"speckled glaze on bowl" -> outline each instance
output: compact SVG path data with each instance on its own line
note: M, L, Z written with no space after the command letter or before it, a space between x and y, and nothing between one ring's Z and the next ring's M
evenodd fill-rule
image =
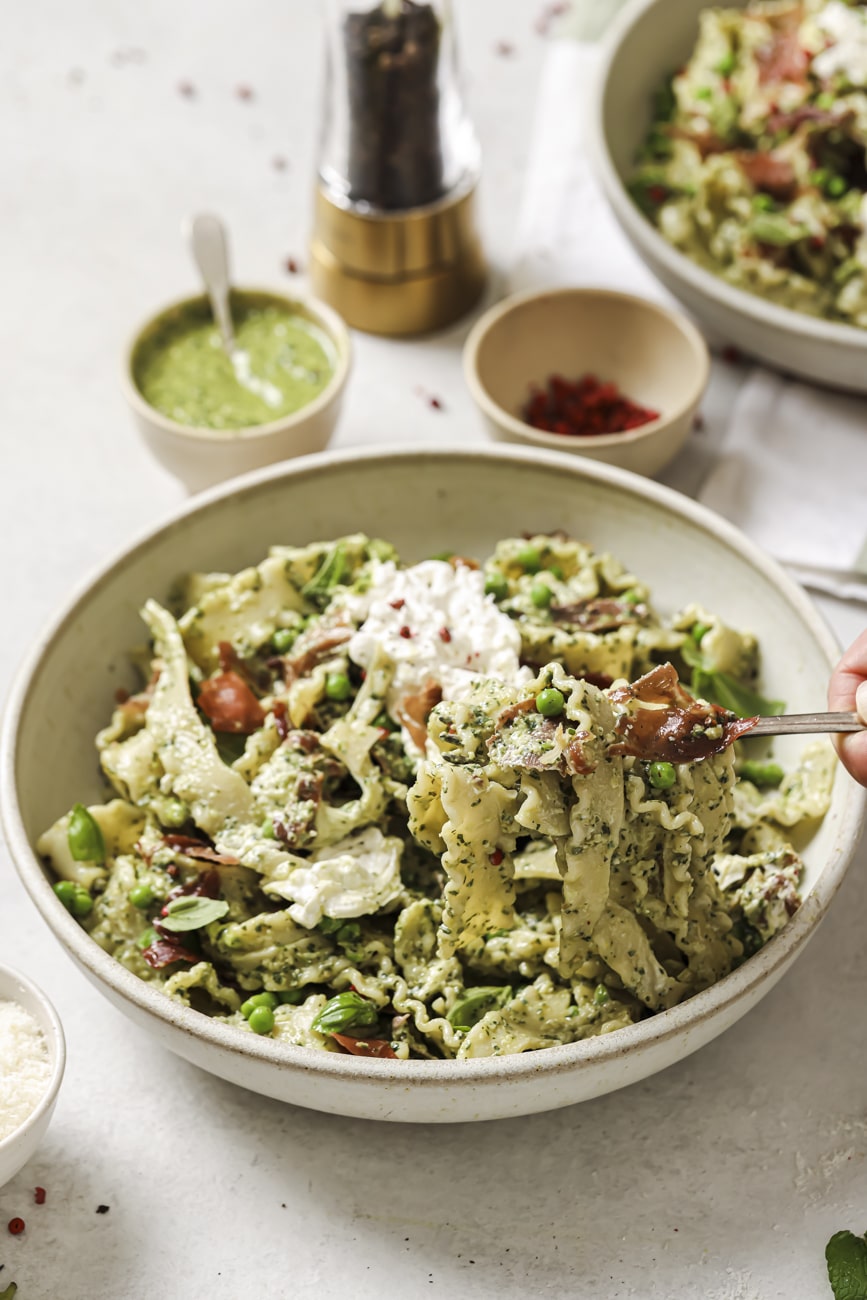
M831 810L804 851L807 870L805 902L783 932L741 968L682 1005L630 1027L589 1041L522 1055L459 1062L381 1061L294 1048L229 1027L171 1001L103 953L61 905L32 846L40 832L75 801L101 797L93 755L93 736L106 720L116 687L132 684L126 653L143 638L137 611L148 595L164 596L177 574L188 569L234 570L255 561L275 542L300 544L358 529L390 539L410 562L447 548L483 556L501 536L562 527L616 554L650 581L658 608L670 612L693 598L760 636L766 680L794 712L822 707L829 668L838 655L835 641L803 592L769 559L722 519L664 487L613 468L550 452L493 448L328 454L259 472L189 503L123 553L81 587L35 645L10 694L0 748L0 806L11 853L31 899L76 964L114 1004L168 1048L214 1074L263 1094L319 1110L392 1121L445 1122L491 1119L562 1107L622 1087L680 1060L731 1025L773 987L816 929L843 878L860 830L866 794L839 770ZM802 741L788 737L777 746L784 763L799 751Z
M124 352L121 373L121 388L139 433L153 455L192 492L198 492L230 478L277 462L325 450L334 430L351 368L352 352L350 336L343 319L329 306L310 297L290 296L262 288L237 287L235 293L280 306L308 320L327 336L334 348L334 372L323 390L299 409L270 422L231 430L221 430L178 423L161 413L145 399L135 379L135 362L139 348L157 325L207 301L203 295L177 301L152 314L135 331Z
M588 124L590 149L596 173L619 224L635 249L659 279L695 316L737 347L795 376L854 391L867 392L867 330L810 316L766 301L730 284L670 245L636 206L625 188L650 124L653 95L666 77L688 60L697 40L699 16L710 0L632 0L615 19L606 41ZM743 7L747 0L726 0L734 7Z
M566 287L517 294L495 305L474 324L463 349L464 378L492 436L501 441L530 445L586 457L646 475L656 474L676 455L687 438L709 378L709 356L706 343L694 325L681 314L631 294L594 288ZM658 412L658 418L627 432L587 436L558 435L532 427L519 417L532 385L543 389L552 373L574 379L589 373L616 384L629 398Z
M54 1111L65 1068L66 1051L63 1029L55 1009L41 989L19 971L5 965L0 965L0 1001L16 1002L35 1019L45 1037L51 1072L47 1088L40 1100L21 1125L0 1142L0 1188L10 1181L33 1155L44 1137Z

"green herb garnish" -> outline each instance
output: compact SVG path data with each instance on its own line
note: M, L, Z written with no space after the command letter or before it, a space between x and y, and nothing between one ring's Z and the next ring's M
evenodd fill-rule
M857 1236L846 1229L833 1235L826 1247L825 1254L829 1280L835 1300L867 1300L867 1235Z
M653 117L655 121L659 122L672 120L675 114L677 103L673 85L673 76L666 79L655 93L653 97Z
M806 237L809 232L804 226L795 224L782 215L768 212L760 212L755 214L749 224L749 232L756 241L776 247L786 247Z
M514 997L511 986L496 986L494 987L477 987L466 991L463 997L459 998L448 1013L447 1018L454 1028L464 1031L471 1029L488 1011L505 1006Z
M103 834L96 820L84 805L76 802L70 814L67 835L67 840L70 853L74 860L101 863L105 861L106 853Z
M339 542L328 551L314 576L301 588L302 594L309 599L325 596L329 595L333 588L342 583L345 579L347 570L345 543ZM314 599L314 604L319 602Z
M316 1016L312 1023L312 1029L324 1034L339 1033L351 1027L369 1027L376 1023L379 1013L376 1005L355 992L346 991L329 1000Z
M167 915L160 921L163 927L174 932L182 932L198 929L225 916L229 909L229 904L224 900L192 895L175 898L167 906Z
M722 707L742 718L757 716L777 716L785 710L785 702L764 697L727 673L711 669L691 638L686 638L680 648L681 657L692 670L690 689L693 695Z

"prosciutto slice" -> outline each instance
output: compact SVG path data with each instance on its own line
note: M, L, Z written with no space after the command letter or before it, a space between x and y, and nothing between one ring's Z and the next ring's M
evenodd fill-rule
M608 747L611 754L634 756L646 761L665 761L675 763L694 762L722 752L740 736L751 730L759 718L739 719L732 713L716 705L696 701L679 681L676 670L669 662L655 668L632 684L611 690L609 697L614 705L625 707L614 727L621 739Z

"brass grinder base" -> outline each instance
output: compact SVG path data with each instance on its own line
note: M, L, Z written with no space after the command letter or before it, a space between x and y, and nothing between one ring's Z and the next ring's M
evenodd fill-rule
M442 328L464 315L480 298L487 272L473 217L474 188L427 207L394 212L367 214L337 204L317 187L310 269L312 292L334 308L350 326L371 333L392 336L416 335Z

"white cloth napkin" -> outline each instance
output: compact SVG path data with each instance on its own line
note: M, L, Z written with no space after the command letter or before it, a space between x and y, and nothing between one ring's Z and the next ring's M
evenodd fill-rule
M787 566L804 584L842 598L867 601L867 401L788 380L760 366L734 367L715 357L710 389L704 406L705 430L693 438L664 479L721 513ZM591 173L585 142L586 107L596 73L598 57L595 46L562 39L551 43L540 86L524 196L518 222L510 285L514 290L568 283L616 287L664 302L673 301L638 258L619 229Z

